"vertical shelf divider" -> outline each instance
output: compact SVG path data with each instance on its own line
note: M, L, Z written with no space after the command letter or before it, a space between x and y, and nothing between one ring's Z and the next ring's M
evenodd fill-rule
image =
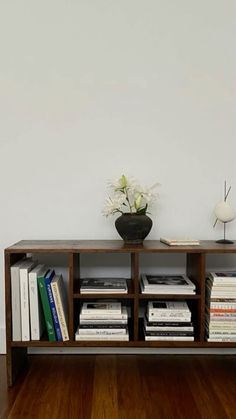
M69 253L69 280L68 297L69 319L69 333L70 341L74 341L74 319L75 315L74 310L74 294L75 290L79 287L80 271L80 254L78 253Z
M204 342L205 338L205 254L201 253L187 253L187 275L193 280L196 285L196 292L200 295L200 299L197 302L197 336L200 342Z
M134 298L133 305L134 303L133 312L133 325L134 337L134 341L138 341L139 335L139 253L136 252L134 253L135 252L131 253L131 273L133 288L134 294Z
M19 260L26 256L26 253L10 254L5 252L5 298L6 304L5 308L6 318L6 348L7 378L7 382L9 387L13 385L17 377L26 367L28 363L27 347L11 347L12 337L12 320L11 297L11 276L10 267L14 264Z

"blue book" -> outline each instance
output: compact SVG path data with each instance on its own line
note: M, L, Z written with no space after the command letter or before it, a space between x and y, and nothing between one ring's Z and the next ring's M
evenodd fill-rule
M55 271L51 269L50 269L44 278L48 296L49 303L52 315L54 326L57 338L58 341L62 341L62 337L61 330L59 322L56 308L52 291L51 286L51 281L53 278L55 274Z

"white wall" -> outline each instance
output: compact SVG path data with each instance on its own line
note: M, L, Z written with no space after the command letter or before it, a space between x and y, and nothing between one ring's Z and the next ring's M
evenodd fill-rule
M235 23L236 5L234 0L219 1L211 0L188 1L132 0L70 0L13 1L1 0L0 5L0 239L1 251L7 246L21 239L118 238L113 219L102 218L101 211L106 193L106 180L124 173L136 176L141 183L150 185L156 181L161 182L158 210L152 216L154 223L149 239L159 239L160 235L181 235L209 239L219 238L223 230L220 225L213 231L213 207L222 196L224 178L232 185L231 201L236 207L235 146L235 87L236 59L235 48L236 28ZM0 313L0 343L4 332L4 305L3 252L1 252ZM228 225L228 237L236 238L236 221Z

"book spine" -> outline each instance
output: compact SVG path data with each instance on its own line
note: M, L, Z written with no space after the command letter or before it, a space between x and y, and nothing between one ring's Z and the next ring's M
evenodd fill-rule
M79 329L78 331L79 335L105 335L103 336L110 335L126 335L127 333L127 329L119 329L121 330L115 329Z
M40 340L40 328L39 311L40 311L39 307L39 303L37 281L37 274L35 273L29 273L29 291L30 313L30 320L31 336L31 340Z
M192 336L183 336L179 337L173 336L145 336L145 340L150 341L194 341L194 337Z
M63 341L67 341L69 340L69 336L68 329L65 316L62 300L59 287L58 288L58 283L52 283L51 286L52 291L54 299L59 322Z
M43 277L38 277L38 281L39 291L41 299L43 310L46 325L49 341L54 342L56 341L56 336L54 328L52 316L50 307L48 297L47 291L45 283L45 278Z
M51 281L49 278L45 278L45 283L47 291L48 299L52 315L54 326L57 338L58 341L62 341L62 335L60 326L57 312L53 295L51 285Z
M100 340L109 341L127 341L129 340L129 336L127 335L122 335L118 336L114 335L115 336L109 335L103 335L105 336L99 335L95 336L87 335L82 335L76 334L75 336L75 340L78 341L87 341L85 340L92 341Z
M22 335L22 341L29 341L30 339L30 332L29 311L29 300L28 273L28 269L20 269L20 288L21 308L21 315Z
M121 314L121 313L120 309L100 309L102 310L94 309L82 308L81 314L90 315L110 315L117 314L117 315Z
M120 320L126 320L128 319L127 314L121 314L117 315L109 314L110 315L104 314L96 314L92 313L94 314L80 314L80 319L83 320Z
M12 316L12 340L15 341L21 341L22 334L21 329L21 317L20 296L20 274L19 267L11 267L11 294Z

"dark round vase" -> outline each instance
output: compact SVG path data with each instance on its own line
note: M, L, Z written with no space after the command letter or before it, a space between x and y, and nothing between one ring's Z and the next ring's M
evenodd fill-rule
M149 233L152 227L152 221L147 215L143 215L131 214L123 214L115 220L115 225L117 230L120 236L121 236L125 243L130 244L142 244L143 241Z

